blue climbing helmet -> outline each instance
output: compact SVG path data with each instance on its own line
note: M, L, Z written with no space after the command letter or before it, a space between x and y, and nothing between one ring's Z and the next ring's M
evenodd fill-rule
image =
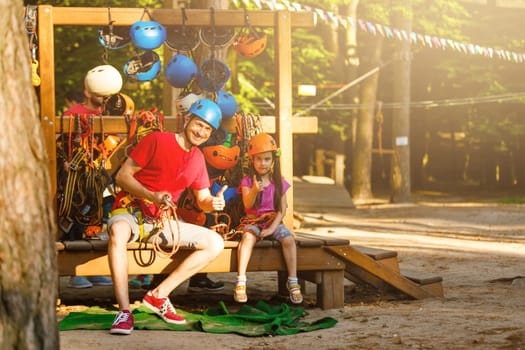
M201 88L202 89L209 92L214 92L220 90L225 84L228 80L230 76L230 71L227 65L221 61L214 58L211 58L204 60L201 66L198 77L198 83Z
M216 102L221 110L223 119L228 119L234 116L237 111L237 103L234 96L224 90L220 90L217 94Z
M135 56L128 60L123 69L124 73L130 80L135 81L143 82L152 80L157 77L161 70L161 63L159 55L154 51L146 51L141 54L136 56Z
M132 25L130 29L130 34L131 40L135 46L140 49L147 50L152 50L158 48L163 44L166 39L166 31L165 27L161 24L155 21L145 21L139 20Z
M197 76L198 72L198 68L194 61L186 55L180 54L176 54L171 57L166 67L164 74L166 79L173 87L178 88L184 88Z
M216 130L218 129L221 123L222 119L222 114L220 109L218 105L214 102L208 99L201 99L192 104L188 112L192 115L199 117L210 125Z

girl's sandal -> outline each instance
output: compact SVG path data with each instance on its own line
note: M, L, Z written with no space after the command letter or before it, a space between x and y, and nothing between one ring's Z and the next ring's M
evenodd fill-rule
M246 285L236 285L234 288L234 300L239 303L246 303L248 299L246 291Z
M303 297L301 293L300 286L299 284L289 284L287 285L289 292L290 301L295 304L299 304L303 302Z

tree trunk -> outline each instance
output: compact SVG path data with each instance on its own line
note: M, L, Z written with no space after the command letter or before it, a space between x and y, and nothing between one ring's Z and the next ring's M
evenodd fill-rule
M2 127L0 131L0 202L0 243L0 349L57 349L59 342L56 315L57 285L57 271L55 255L55 225L52 201L50 197L50 181L47 165L47 157L41 125L38 116L38 105L34 89L31 82L31 61L23 18L22 1L3 1L1 7L0 15L2 22L0 36L10 40L4 40L1 53L0 68L0 99Z
M345 50L341 54L343 57L343 66L345 70L343 76L345 82L349 82L356 78L359 65L359 59L357 53L357 33L356 26L349 26L344 33L344 39L342 40L345 44ZM351 191L351 185L347 178L347 174L351 174L352 168L352 153L355 146L356 134L356 128L358 115L357 111L351 110L346 129L347 138L345 142L345 185L347 190ZM341 15L351 17L355 19L357 16L357 7L360 0L351 0L348 4L340 6ZM358 96L357 89L350 89L343 94L343 103L352 103L358 100Z
M391 202L397 203L410 201L411 192L410 173L410 142L409 137L410 127L410 58L411 54L410 45L410 40L400 40L399 45L399 60L394 67L394 101L400 103L401 107L393 111L392 129L393 149L391 173ZM398 27L404 29L407 33L411 33L411 20L412 12L410 2L406 2L401 0L396 0L397 6L392 10L394 24Z
M367 79L362 82L360 91L362 107L360 113L357 123L356 141L352 159L352 171L351 194L354 202L367 201L373 197L371 187L372 154L373 136L373 131L377 89L379 77L379 71ZM382 52L382 45L383 41L381 36L375 36L375 44L371 58L370 66L374 67L379 65Z

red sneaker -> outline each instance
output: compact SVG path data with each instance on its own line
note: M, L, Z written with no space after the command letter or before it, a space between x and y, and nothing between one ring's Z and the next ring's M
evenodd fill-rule
M113 323L110 330L110 334L120 334L129 335L133 329L134 325L134 318L130 310L122 310L117 314Z
M180 315L176 314L175 310L168 297L162 298L158 298L154 296L151 290L146 293L143 299L143 304L147 307L153 311L162 318L165 322L175 324L183 324L187 321Z

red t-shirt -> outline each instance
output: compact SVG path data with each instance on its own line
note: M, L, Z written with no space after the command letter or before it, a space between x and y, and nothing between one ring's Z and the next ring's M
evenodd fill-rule
M64 116L79 115L98 115L102 113L101 109L93 110L88 108L81 103L79 103L75 105L66 110L63 114Z
M134 177L145 187L152 192L167 191L171 193L173 202L176 202L186 187L190 187L195 190L200 190L210 187L209 176L205 165L205 161L202 151L197 147L192 147L190 152L185 151L179 144L174 133L168 132L152 132L142 138L129 155L142 169L135 173ZM115 207L119 207L118 202L123 195L121 191L115 201Z

